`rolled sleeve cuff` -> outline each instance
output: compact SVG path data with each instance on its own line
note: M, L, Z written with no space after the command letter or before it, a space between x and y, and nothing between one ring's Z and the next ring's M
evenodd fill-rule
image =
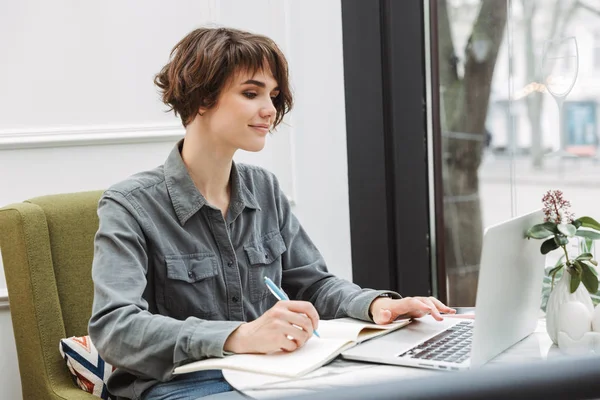
M244 322L240 321L208 321L195 318L188 318L187 322L192 322L184 328L187 332L187 340L182 352L176 352L174 359L175 363L186 361L191 359L196 360L212 357L223 357L227 354L223 350L225 342L232 332L240 326Z
M402 299L401 295L393 291L373 290L364 290L360 293L349 303L347 310L347 315L350 317L366 321L373 322L372 318L370 315L369 311L371 304L374 300L382 295L388 295L393 299Z

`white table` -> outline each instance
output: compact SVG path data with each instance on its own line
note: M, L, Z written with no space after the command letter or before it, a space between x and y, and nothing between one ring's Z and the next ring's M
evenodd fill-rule
M228 370L223 371L225 377L232 386L246 395L258 399L265 399L304 394L335 388L372 384L381 381L385 381L415 378L436 374L446 374L450 372L424 369L349 361L338 358L329 364L300 378L292 380L278 377ZM560 350L554 345L546 332L545 319L540 319L534 333L510 348L491 361L487 365L506 363L519 363L528 362L561 356Z

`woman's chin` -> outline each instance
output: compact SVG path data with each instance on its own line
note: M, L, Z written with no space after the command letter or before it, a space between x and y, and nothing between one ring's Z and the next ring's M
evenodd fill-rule
M262 141L258 141L251 143L246 143L242 146L240 146L240 149L245 151L252 152L259 152L264 149L265 145L265 141L263 139Z

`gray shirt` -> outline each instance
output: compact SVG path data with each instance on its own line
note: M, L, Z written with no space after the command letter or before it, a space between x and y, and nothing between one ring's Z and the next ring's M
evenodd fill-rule
M324 260L292 212L288 201L273 174L259 167L234 163L231 172L231 198L226 220L219 209L209 204L195 186L181 158L180 151L183 141L179 141L162 166L136 175L109 188L99 200L99 229L96 235L92 273L95 291L92 315L89 324L89 333L101 356L117 368L108 381L109 391L120 398L138 399L145 390L157 383L171 380L173 367L199 359L224 356L223 346L227 338L242 322L255 320L277 302L264 284L263 277L268 276L293 299L309 301L314 305L323 320L348 316L369 321L369 305L379 294L388 293L397 298L397 293L363 289L328 272Z

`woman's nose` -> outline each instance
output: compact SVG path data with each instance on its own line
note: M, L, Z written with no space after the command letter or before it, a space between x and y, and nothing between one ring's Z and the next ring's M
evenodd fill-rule
M261 110L261 117L265 118L269 117L273 117L276 113L276 109L272 101L270 99Z

